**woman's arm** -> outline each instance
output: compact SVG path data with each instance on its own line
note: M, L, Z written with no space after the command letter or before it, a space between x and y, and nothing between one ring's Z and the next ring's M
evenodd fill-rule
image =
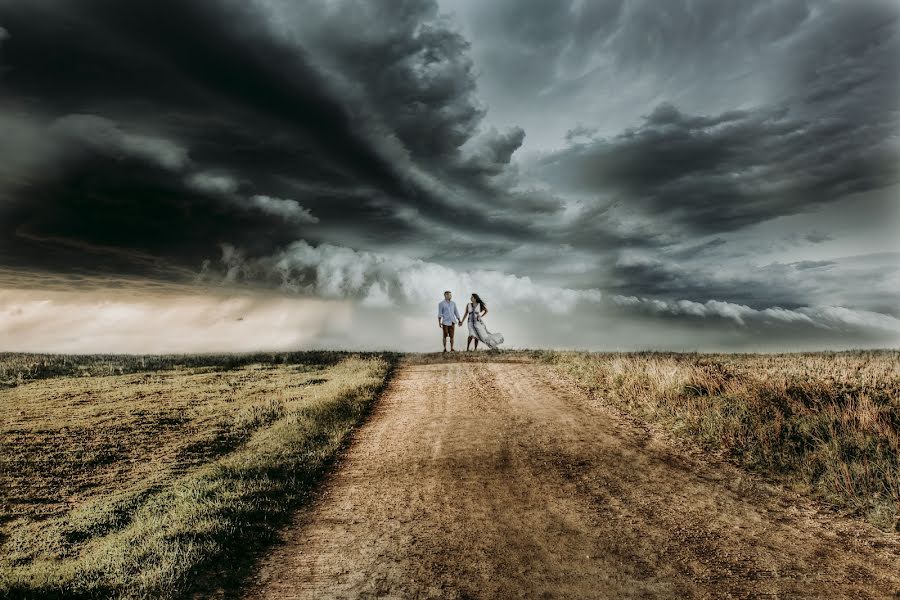
M483 307L482 309L481 316L482 317L489 313L487 309Z
M459 319L460 326L464 320L465 320L469 313L469 306L467 303L464 313L463 317Z

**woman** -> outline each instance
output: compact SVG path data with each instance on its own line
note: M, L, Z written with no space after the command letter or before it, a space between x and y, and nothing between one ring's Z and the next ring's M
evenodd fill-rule
M465 313L462 320L467 320L469 333L467 344L467 351L469 351L472 343L474 340L474 349L477 350L479 341L496 350L505 341L501 333L492 333L488 331L482 319L488 312L487 308L476 292L471 295L470 303L466 305Z

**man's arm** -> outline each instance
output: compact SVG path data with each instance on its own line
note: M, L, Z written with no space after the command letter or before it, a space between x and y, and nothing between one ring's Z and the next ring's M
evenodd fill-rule
M455 302L454 301L453 306L454 312L457 319L457 321L461 321L462 319L459 314L457 306Z
M438 320L439 328L442 328L443 322L442 324L441 304L440 302L438 305Z

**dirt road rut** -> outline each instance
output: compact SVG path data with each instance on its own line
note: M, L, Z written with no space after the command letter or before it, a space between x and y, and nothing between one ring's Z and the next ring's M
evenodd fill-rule
M857 521L822 514L802 498L776 490L733 467L684 452L589 399L557 377L551 367L536 363L445 363L404 365L316 502L298 515L278 546L264 559L247 592L246 598L691 598L799 597L900 598L900 542Z

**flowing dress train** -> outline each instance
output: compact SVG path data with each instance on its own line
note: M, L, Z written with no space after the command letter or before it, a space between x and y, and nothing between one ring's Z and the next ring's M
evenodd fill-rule
M478 340L492 349L496 350L500 344L504 344L504 338L502 334L497 332L493 333L489 331L480 316L481 306L470 303L469 308L470 313L468 322L470 335L474 335Z

